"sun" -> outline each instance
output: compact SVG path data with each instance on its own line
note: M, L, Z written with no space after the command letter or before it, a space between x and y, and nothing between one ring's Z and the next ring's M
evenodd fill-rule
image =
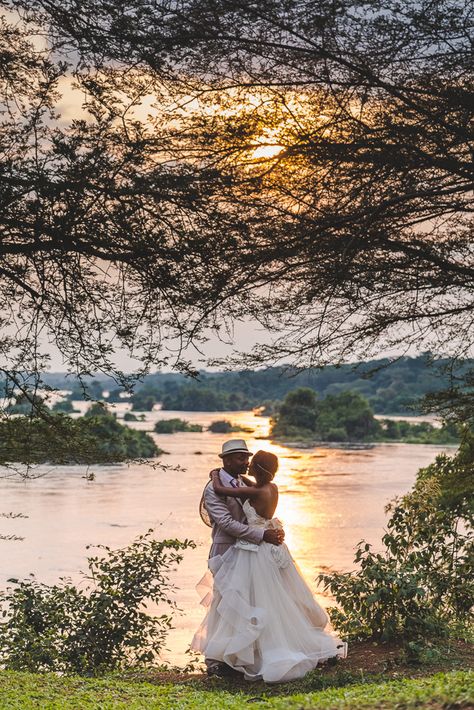
M272 131L267 131L264 135L260 136L256 141L255 147L251 154L252 160L269 159L274 157L281 153L285 147L278 143L276 132Z

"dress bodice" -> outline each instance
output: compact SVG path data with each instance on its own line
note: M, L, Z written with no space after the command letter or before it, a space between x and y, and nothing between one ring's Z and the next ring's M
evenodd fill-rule
M250 503L249 500L245 500L242 507L244 511L247 518L248 524L253 527L265 527L268 520L262 516L259 515Z
M276 518L268 519L258 514L250 503L248 499L244 501L244 502L242 507L247 519L248 524L252 527L262 527L266 529L274 529L282 527L281 522Z

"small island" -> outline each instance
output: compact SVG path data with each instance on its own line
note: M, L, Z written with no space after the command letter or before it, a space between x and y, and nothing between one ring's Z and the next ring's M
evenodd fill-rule
M427 422L415 423L385 419L377 420L368 401L358 392L346 391L320 399L312 388L298 388L288 393L280 407L271 419L271 438L279 441L310 442L319 443L323 442L348 443L364 443L393 442L435 444L455 444L459 442L457 427L453 424L445 424L438 428Z
M173 418L156 421L154 428L155 433L166 434L173 434L177 432L203 432L203 427L198 424L192 424L185 420L178 418Z

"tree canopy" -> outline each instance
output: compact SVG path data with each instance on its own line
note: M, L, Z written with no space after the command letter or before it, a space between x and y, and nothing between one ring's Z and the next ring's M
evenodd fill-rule
M471 320L474 267L472 259L472 65L470 55L471 17L467 0L378 1L226 0L97 0L91 1L7 0L1 30L3 128L0 147L2 236L0 300L4 327L14 330L2 347L7 373L37 369L41 359L38 335L54 340L72 369L114 371L113 348L122 346L140 357L146 366L171 363L178 369L189 370L184 347L237 318L254 318L275 334L275 344L258 347L247 362L254 364L282 359L307 367L375 353L382 345L433 346L434 351L465 356L472 344ZM63 108L73 82L84 106L68 119Z
M361 393L348 390L335 394L329 394L322 398L313 389L306 387L299 387L288 392L284 400L278 408L271 420L271 436L281 440L305 441L314 444L318 442L366 442L403 441L407 443L424 443L447 444L459 442L461 431L454 423L445 424L437 429L429 422L413 423L405 421L377 420L368 401Z

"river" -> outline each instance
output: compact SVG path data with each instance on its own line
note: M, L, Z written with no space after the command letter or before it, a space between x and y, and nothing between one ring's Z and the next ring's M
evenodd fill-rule
M205 571L211 533L198 516L198 503L210 469L219 464L218 454L225 439L245 437L251 452L263 448L279 455L280 465L276 480L281 491L277 514L284 524L287 544L320 601L326 606L330 603L316 587L315 576L324 568L347 570L353 568L354 547L362 538L378 546L386 519L384 507L393 497L410 489L418 469L429 464L440 451L453 451L453 447L399 444L381 444L369 449L355 450L328 448L299 449L281 446L259 438L268 435L269 420L249 412L165 412L157 410L146 414L146 421L129 423L135 428L151 430L156 420L177 417L206 426L212 421L223 418L253 430L252 434L179 433L171 435L152 435L166 452L159 460L171 468L165 471L144 465L91 466L95 480L87 480L84 466L38 467L36 474L46 474L26 481L13 477L0 477L2 496L0 512L22 512L28 518L0 519L0 533L24 536L24 541L0 541L2 562L0 573L0 587L4 589L9 578L23 578L34 572L39 581L54 583L62 575L78 582L80 570L86 569L86 545L100 543L115 547L125 546L148 528L155 528L157 538L193 539L197 545L196 550L188 550L173 579L177 587L176 600L184 613L176 618L176 627L170 634L163 661L183 666L188 659L185 652L195 628L204 615L195 586ZM127 404L121 403L115 407L120 418L128 408ZM86 403L75 403L84 410ZM178 465L183 471L171 470Z

